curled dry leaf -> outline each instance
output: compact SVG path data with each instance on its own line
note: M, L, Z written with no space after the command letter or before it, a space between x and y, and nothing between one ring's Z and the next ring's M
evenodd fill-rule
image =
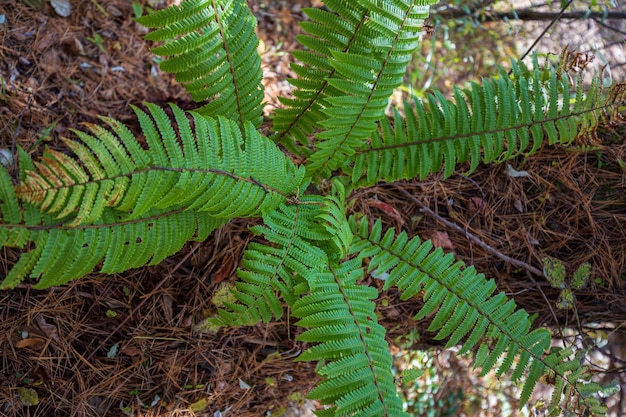
M20 340L14 345L17 348L35 348L43 346L45 342L44 339L36 337L32 337L34 338L28 338Z
M468 206L470 214L479 213L484 215L486 211L487 207L487 202L483 199L480 197L475 196L469 198Z
M434 247L440 247L443 249L454 250L455 246L449 237L448 233L445 231L432 230L428 232L428 235L433 244Z
M56 326L51 324L47 323L43 316L37 316L36 321L39 327L46 337L56 342L60 342L57 332Z
M393 218L398 222L400 226L404 226L405 222L400 213L392 206L387 203L380 201L376 199L368 199L364 201L368 206L380 209L388 215Z

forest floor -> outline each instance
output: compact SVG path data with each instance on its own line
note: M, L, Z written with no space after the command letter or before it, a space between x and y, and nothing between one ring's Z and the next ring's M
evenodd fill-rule
M11 291L0 291L0 416L250 416L305 415L318 404L303 399L317 380L313 364L292 361L305 347L294 339L300 330L285 320L243 329L224 329L215 334L196 333L193 326L216 311L211 298L222 282L232 282L245 246L253 237L247 230L254 220L241 220L222 227L205 242L187 244L181 252L158 265L111 276L94 274L65 286L38 292L25 283ZM459 172L444 182L435 174L425 181L371 187L353 194L354 210L433 241L492 278L542 325L574 327L582 320L581 333L592 339L601 332L588 326L600 322L609 342L598 353L607 364L623 369L626 352L625 333L611 332L614 324L626 321L626 178L622 164L626 161L626 125L600 129L592 152L585 152L582 145L569 149L554 147L500 166L487 165L468 177ZM113 117L138 130L130 104L173 102L186 109L194 106L186 92L161 70L142 37L148 31L133 21L133 4L127 0L73 0L73 11L63 18L44 0L2 0L0 6L0 148L15 150L17 145L38 156L45 146L64 150L60 137L73 137L70 129L98 121L97 115ZM490 73L496 63L506 63L506 55L520 56L547 23L494 24L472 29L470 37L437 28L422 59L417 61L406 81L415 85L398 93L396 100L420 84L450 92L451 87ZM320 6L317 1L250 1L250 6L258 20L268 116L279 103L277 97L291 95L290 68L303 7ZM493 386L474 375L467 359L439 351L432 366L439 371L440 390L434 394L444 415L501 416L511 404L515 415L515 387ZM567 43L577 51L596 55L595 68L600 70L603 59L611 63L613 80L625 80L624 36L604 27L608 24L625 31L624 22L560 22L535 49L558 54ZM590 261L595 282L577 293L577 315L553 307L560 292L532 273L503 260L504 256L538 267L545 256L561 259L570 270ZM395 354L401 358L401 347L435 347L425 324L410 320L421 305L416 300L400 301L395 293L385 293L379 310ZM19 253L5 248L0 256L0 277L6 274ZM626 413L626 399L618 395L608 401L616 414ZM623 373L599 375L605 381L616 378L626 387ZM469 235L489 244L490 250L474 244ZM166 1L136 1L141 7ZM462 232L448 226L450 222L460 225ZM420 205L428 207L436 214L425 213ZM508 174L525 171L523 178Z

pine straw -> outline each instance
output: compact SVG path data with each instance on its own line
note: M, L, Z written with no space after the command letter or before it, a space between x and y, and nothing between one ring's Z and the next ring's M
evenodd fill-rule
M0 292L0 326L3 374L0 384L0 414L10 416L124 416L120 406L131 408L133 415L193 416L190 406L206 399L205 410L194 415L208 415L228 409L231 416L260 416L285 405L293 392L307 393L317 380L312 364L291 362L294 355L306 347L293 341L298 331L284 321L242 329L228 329L212 335L193 332L194 325L216 310L210 299L220 280L234 281L234 270L250 237L246 222L232 222L200 244L190 244L160 265L113 276L93 275L60 288L37 292L24 285L17 290ZM499 286L531 313L539 313L537 324L562 324L576 324L572 314L554 309L559 290L551 289L546 281L500 259L424 212L401 191L408 192L443 218L458 224L502 254L539 268L544 255L564 260L570 271L585 261L593 263L593 275L601 281L576 292L579 322L624 321L626 314L624 291L625 257L625 178L616 161L626 159L623 130L606 133L602 149L584 154L551 147L531 158L511 162L514 168L529 172L528 178L508 178L505 166L483 167L468 179L460 174L442 183L435 174L427 181L359 190L353 197L354 209L418 236L435 238L488 276L496 278ZM166 73L152 74L153 58L140 36L143 31L127 18L131 13L130 2L120 0L98 1L109 15L105 15L91 2L73 2L76 11L66 20L48 13L34 13L20 2L11 0L5 10L7 24L0 28L0 72L7 83L5 101L0 101L0 135L2 147L20 145L36 154L42 150L41 141L57 149L63 148L58 139L82 121L95 122L99 113L136 125L128 105L146 100L158 103L175 102L187 109L188 98ZM274 96L286 94L289 57L282 52L293 50L299 14L295 2L282 2L279 11L267 10L255 2L249 2L260 21L268 111L278 104ZM415 323L411 319L421 305L419 300L400 301L397 292L382 293L379 311L392 343L408 342L405 336L411 329L419 330L420 338L413 346L430 347L438 345L425 330L429 323ZM38 394L40 405L27 408L20 403L17 387L33 388ZM0 260L1 275L17 260L18 252L4 248ZM97 32L105 38L106 54L85 38ZM451 385L470 391L475 384L466 373ZM107 355L118 342L119 350L111 359ZM53 126L51 136L41 136L48 126ZM366 283L381 286L381 282L368 277ZM461 375L461 366L454 365L455 375ZM125 72L111 70L123 65ZM240 380L252 388L241 388Z
M193 330L196 323L216 310L209 298L215 286L206 272L217 267L222 259L239 259L244 242L233 243L242 232L241 225L230 225L207 242L188 246L180 255L152 268L144 268L125 274L106 277L94 275L64 287L45 291L36 291L25 286L13 291L1 293L2 356L3 360L0 396L0 415L21 415L26 410L19 400L17 387L31 387L38 392L40 405L30 408L32 415L102 416L121 415L120 404L132 410L132 415L193 415L188 409L193 404L206 399L206 411L231 410L229 415L259 416L287 403L287 398L294 392L308 392L316 380L312 364L291 362L303 347L293 342L295 329L289 330L287 322L280 322L243 329L227 329L214 334L199 334ZM147 405L155 402L148 412L139 401ZM120 349L112 356L115 345Z

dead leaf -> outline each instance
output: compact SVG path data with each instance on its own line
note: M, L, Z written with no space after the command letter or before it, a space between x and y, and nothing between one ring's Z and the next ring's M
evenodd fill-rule
M526 177L530 174L526 171L519 171L513 168L510 164L506 164L506 174L511 177L514 178Z
M404 226L405 222L400 213L392 206L384 202L380 201L376 199L368 199L364 201L368 206L380 209L388 215L393 218L398 222L400 226Z
M161 303L164 313L165 318L169 321L171 321L173 317L173 299L169 294L165 294L161 297L162 299L162 303Z
M62 17L69 17L72 11L71 4L69 0L50 0L50 3L53 8L58 15Z
M471 197L470 196L468 205L469 211L471 214L478 213L485 215L484 214L487 208L487 204L485 200L480 197L474 196L476 197Z
M189 405L189 408L194 412L202 412L207 405L207 398L203 398Z
M39 327L45 335L47 337L55 341L56 342L60 342L57 332L56 326L51 324L47 323L43 316L37 316L36 321Z
M213 284L218 284L231 275L235 268L235 264L232 258L228 256L224 261L218 270L214 273L213 278Z
M240 388L245 390L253 388L248 383L244 381L240 378L239 379L239 384Z
M451 241L447 232L445 231L440 231L432 230L428 232L429 237L432 242L434 247L439 247L443 249L454 250L455 246Z
M14 344L16 348L29 348L40 347L44 345L44 339L40 338L26 338L28 339L23 339Z
M120 354L126 355L132 357L138 356L142 356L142 351L136 347L131 345L127 345L123 347L122 347L120 351Z
M119 348L119 343L115 343L115 344L111 346L111 347L107 353L107 358L111 359L115 358L118 352Z

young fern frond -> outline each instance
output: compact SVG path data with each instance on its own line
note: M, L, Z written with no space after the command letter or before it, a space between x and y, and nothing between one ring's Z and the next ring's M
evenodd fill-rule
M388 274L383 290L396 286L401 292L401 299L409 299L417 295L424 300L424 305L413 319L418 320L434 314L428 330L436 333L434 340L449 338L445 348L450 348L465 339L459 353L466 353L478 345L474 366L482 368L482 376L494 368L503 355L505 355L497 370L498 375L509 372L517 359L512 379L518 381L526 370L530 370L524 381L520 400L522 404L527 402L539 378L551 372L564 385L571 387L571 393L579 399L582 407L588 409L599 406L597 399L582 394L588 378L578 373L579 362L571 357L573 351L566 349L546 354L551 346L551 334L545 329L530 330L531 322L525 310L517 310L514 301L506 297L504 293L494 294L496 284L454 258L452 254L445 254L441 248L434 249L431 241L421 242L419 238L409 239L405 231L396 236L393 227L382 236L382 224L379 219L369 231L367 218L358 223L352 218L350 223L355 236L350 252L361 257L370 258L369 271L377 275ZM557 410L563 398L556 392L551 405L551 411Z
M241 127L247 120L259 128L262 120L262 112L263 90L261 82L262 74L260 67L261 60L257 51L258 39L255 34L256 20L244 0L187 0L179 6L173 6L141 17L136 20L146 27L158 29L148 34L145 39L166 42L162 45L153 49L154 53L168 58L160 66L163 71L173 73L175 77L187 90L195 102L210 101L195 111L201 114L213 117L222 116L237 121Z
M394 89L401 85L407 66L419 43L423 21L428 15L428 1L416 0L407 2L401 7L380 7L381 2L359 1L371 14L370 26L379 31L376 38L369 40L373 52L368 55L331 51L332 57L329 62L340 77L327 80L329 84L337 89L339 94L326 100L327 106L321 110L325 117L318 124L325 129L316 135L315 150L310 156L307 167L308 175L320 175L328 178L332 171L344 164L347 157L352 156L357 148L361 147L376 128L376 123L382 118L390 96ZM397 31L389 30L396 27Z
M328 11L310 8L303 10L310 20L302 22L301 26L309 35L298 35L298 41L309 50L297 50L292 53L302 64L292 63L291 68L301 78L288 80L296 87L293 98L280 98L284 108L277 109L273 118L273 128L277 133L276 141L293 150L297 149L294 144L309 146L309 138L319 127L319 123L326 117L321 110L329 106L328 99L343 94L328 81L334 79L346 80L330 63L332 53L341 53L359 56L372 56L371 40L378 34L366 24L368 20L368 10L356 1L350 2L331 0L324 3Z
M284 204L263 216L264 225L251 227L252 232L265 238L270 244L251 242L244 253L242 267L238 269L237 274L241 281L236 282L232 293L237 303L225 303L226 310L218 310L219 317L208 320L214 325L225 326L251 325L261 320L267 322L274 317L278 319L282 316L282 307L279 296L290 306L296 301L298 295L316 287L319 275L330 260L336 260L345 255L352 239L352 234L344 214L344 198L343 189L340 184L336 184L336 192L324 197L318 196L304 196L295 204Z
M548 144L568 144L577 138L594 132L599 120L609 114L616 115L615 110L624 98L602 89L597 79L588 89L578 88L571 93L567 74L560 74L552 67L541 68L537 61L531 71L522 62L513 62L512 77L501 69L498 77L484 80L482 86L475 83L466 91L454 88L454 101L447 100L439 93L427 96L428 106L415 99L413 106L405 102L405 118L400 117L396 112L393 125L388 119L383 119L367 144L357 150L351 162L343 167L352 177L353 184L360 186L372 185L381 180L390 182L418 177L423 179L429 174L444 168L444 177L450 177L458 163L470 161L469 171L473 172L479 163L500 162L513 158L523 152L531 154L537 151L543 143L546 135Z
M304 286L301 291L307 290L308 286L303 278L310 280L310 285L314 285L316 275L328 261L327 253L314 243L328 238L328 232L321 227L316 219L321 210L323 199L317 196L306 196L299 204L288 205L284 204L264 216L264 225L252 227L252 231L268 240L269 244L251 242L244 253L242 267L236 272L241 281L236 282L232 292L237 303L225 303L227 310L218 310L219 317L211 320L212 324L233 326L242 325L251 325L261 320L265 322L282 316L282 307L279 296L291 305L295 302L297 285Z
M27 202L39 205L41 209L74 226L93 223L99 218L105 207L112 207L128 214L121 220L130 220L140 218L154 208L165 210L177 207L201 211L215 217L226 218L259 216L264 212L276 207L294 192L303 179L303 168L297 168L272 142L265 138L248 122L240 129L236 123L223 118L211 119L192 112L193 130L185 113L172 104L175 126L161 108L147 103L149 114L135 108L149 149L144 151L129 130L113 119L101 118L110 130L94 125L88 125L92 133L76 132L82 142L65 140L66 145L77 155L76 160L58 151L46 150L35 171L28 172L27 177L16 189L17 196Z
M318 343L304 352L297 360L314 360L323 362L317 373L325 379L310 393L308 397L333 406L317 415L328 416L350 416L387 417L406 416L402 409L402 403L397 396L391 369L392 359L384 337L385 329L377 323L373 300L378 296L376 288L355 284L364 275L359 258L337 264L331 263L317 278L316 287L307 295L296 301L293 307L293 315L302 318L296 324L309 329L297 337L297 340Z

